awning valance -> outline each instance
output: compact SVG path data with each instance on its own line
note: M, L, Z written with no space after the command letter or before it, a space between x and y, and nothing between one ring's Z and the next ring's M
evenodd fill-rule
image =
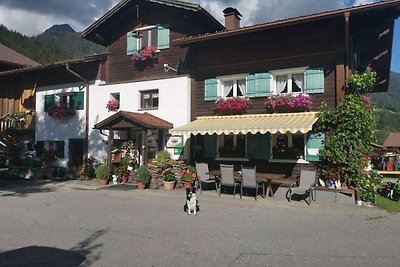
M262 134L269 132L273 134L278 132L283 133L289 132L294 133L298 132L305 133L311 130L313 125L317 120L317 112L302 112L298 113L286 113L264 114L244 115L222 116L211 116L199 117L194 121L186 125L168 131L173 135L195 135L199 134L203 135L208 134L210 135L215 134L219 135L224 134L245 134L250 133L255 134L258 132Z

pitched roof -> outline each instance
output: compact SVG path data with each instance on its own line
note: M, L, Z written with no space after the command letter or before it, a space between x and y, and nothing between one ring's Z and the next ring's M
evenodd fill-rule
M400 13L400 0L386 0L380 2L369 4L328 11L313 14L279 20L274 21L250 26L242 27L237 29L220 31L220 32L213 33L183 38L175 40L177 45L183 45L198 42L238 35L253 32L288 26L303 23L310 22L343 16L345 13L356 14L375 10L388 8L392 8L391 11L396 12L398 17Z
M384 142L383 145L385 147L400 147L400 132L391 132Z
M160 118L146 112L144 113L140 113L125 111L120 110L116 113L98 123L93 127L96 129L111 129L109 128L116 129L126 128L149 129L169 129L173 128L173 124Z
M37 66L41 65L39 63L11 49L4 45L0 44L0 62L2 62L6 64L13 65L17 67Z
M98 19L81 33L82 37L102 45L106 45L107 43L104 36L102 36L102 31L107 28L107 26L110 22L111 19L122 19L127 17L123 15L123 10L129 8L136 2L136 9L135 13L139 14L140 10L139 8L139 4L148 3L164 5L173 7L183 9L194 12L202 16L203 20L204 24L212 24L215 30L221 30L225 28L220 22L199 5L191 3L175 0L145 0L141 1L135 0L121 0L121 1L101 17ZM118 25L118 23L114 23L112 24ZM204 19L205 18L208 20L204 21Z

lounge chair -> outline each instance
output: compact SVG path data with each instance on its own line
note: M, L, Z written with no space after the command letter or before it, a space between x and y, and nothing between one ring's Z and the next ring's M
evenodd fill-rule
M299 185L300 186L296 187L296 183L292 183L286 194L286 196L289 202L292 200L292 196L296 194L297 195L302 195L307 197L304 199L308 205L312 204L311 203L311 200L315 201L315 186L316 172L314 171L301 170ZM307 200L308 197L308 202Z
M235 166L231 165L220 164L221 177L219 189L219 196L221 196L222 186L229 187L227 186L233 187L233 198L235 197L236 193L236 187L241 185L240 184L240 183L234 180L234 167Z
M217 185L217 181L214 179L210 179L210 175L207 174L205 174L209 172L208 164L206 163L200 163L196 162L196 168L198 185L200 190L200 193L202 193L203 189L203 184L210 184L214 183L216 192L217 192L218 188Z
M242 179L241 182L241 197L243 194L243 188L254 188L255 190L255 200L257 200L257 197L259 193L259 189L262 188L262 193L264 196L265 192L265 184L263 183L261 184L257 182L256 177L256 167L243 167L242 165L241 172Z

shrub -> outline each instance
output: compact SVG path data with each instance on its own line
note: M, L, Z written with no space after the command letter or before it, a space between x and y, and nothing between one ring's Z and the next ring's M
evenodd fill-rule
M137 182L141 182L142 183L147 184L150 182L151 178L151 173L147 166L143 165L141 165L134 173L135 179Z
M171 157L169 152L164 150L157 153L159 154L156 155L156 159L157 161L162 163L164 164L168 164L169 160L170 162Z
M100 179L104 179L108 180L110 175L110 170L107 164L102 164L98 166L95 171L96 178Z

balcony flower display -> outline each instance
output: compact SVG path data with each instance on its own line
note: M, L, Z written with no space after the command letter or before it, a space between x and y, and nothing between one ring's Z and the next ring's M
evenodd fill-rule
M219 96L215 102L215 108L214 110L215 114L224 115L238 115L246 113L247 110L252 108L253 106L252 102L246 97L230 97L225 99Z
M48 115L54 118L62 118L75 115L76 113L75 109L69 107L65 105L55 105L51 107L48 112Z
M273 94L269 95L264 103L265 108L267 113L282 112L295 112L308 111L311 103L309 96L305 95L301 93L296 95L288 94Z
M142 67L151 66L158 61L158 58L157 47L149 46L145 47L141 49L136 53L131 56L131 61L137 66Z
M106 107L108 110L109 111L114 111L118 109L119 109L119 101L117 100L109 100L106 105Z

